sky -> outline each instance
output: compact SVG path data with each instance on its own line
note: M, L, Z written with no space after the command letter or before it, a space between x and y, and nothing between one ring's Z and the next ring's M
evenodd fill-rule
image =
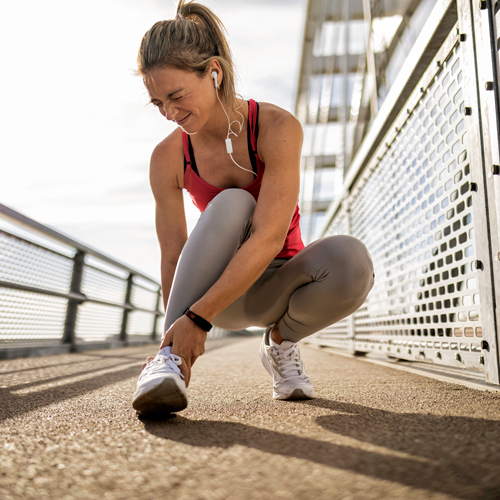
M140 78L134 75L138 48L143 35L156 21L175 17L176 4L175 0L89 0L82 2L63 0L0 2L0 53L3 69L0 79L0 203L20 212L159 280L160 256L154 224L154 201L149 185L148 170L151 151L176 126L166 121L150 103ZM244 97L273 103L294 112L307 0L202 0L221 18L227 29L240 81L237 91ZM199 213L186 195L188 231L194 227ZM9 227L0 219L0 227Z

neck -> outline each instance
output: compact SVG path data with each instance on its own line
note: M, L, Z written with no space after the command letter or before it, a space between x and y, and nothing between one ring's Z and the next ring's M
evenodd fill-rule
M209 122L196 134L205 140L225 140L228 135L228 118L221 104L217 99ZM231 130L240 135L240 123L242 126L242 132L243 130L245 121L248 117L248 111L243 100L238 99L236 103L237 110L230 110L224 101L221 101L229 117L229 121L232 123ZM236 135L230 134L230 138L234 140Z

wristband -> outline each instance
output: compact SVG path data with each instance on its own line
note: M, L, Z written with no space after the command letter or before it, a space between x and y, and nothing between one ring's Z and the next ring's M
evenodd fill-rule
M208 332L210 331L213 325L204 319L200 316L191 311L187 308L184 313L184 315L188 316L195 324L204 330Z

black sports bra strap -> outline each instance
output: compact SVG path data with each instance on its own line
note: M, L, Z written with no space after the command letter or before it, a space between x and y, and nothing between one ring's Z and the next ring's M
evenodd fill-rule
M248 135L247 133L248 140L248 144L249 154L253 169L254 173L258 174L257 163L257 158L258 154L256 150L253 149L251 137L252 132L253 114L253 110L254 108L250 105L250 101L248 101L249 106L248 127ZM255 127L253 131L255 148L257 147L258 131L259 103L254 100L256 107Z
M249 107L249 114L247 126L247 140L249 156L252 165L252 169L255 174L258 174L257 159L256 160L257 151L254 151L252 147L251 135L250 118L250 104ZM189 134L188 137L189 151L191 162L191 167L195 173L199 176L191 140ZM257 102L257 113L255 129L255 144L257 143L258 133L259 128L258 127L259 105ZM185 156L184 158L184 172L186 172L187 166L187 161Z
M252 169L255 174L258 174L257 162L256 157L256 152L253 151L251 138L251 134L250 119L248 120L247 133L247 143L249 154L250 160L252 165ZM250 107L249 105L249 109L250 111Z
M198 170L196 164L193 147L192 148L192 143L189 135L188 134L189 151L191 159L191 167L197 175L199 175Z

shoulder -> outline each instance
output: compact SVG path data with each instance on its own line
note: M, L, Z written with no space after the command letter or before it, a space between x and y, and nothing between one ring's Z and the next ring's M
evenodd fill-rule
M182 141L182 131L178 127L155 147L151 156L150 167L150 179L151 185L155 194L155 187L165 185L165 183L172 184L179 188L183 188L184 157Z
M273 104L263 102L259 104L259 133L258 146L262 159L266 164L266 158L272 156L276 153L282 154L285 150L296 155L300 155L300 151L302 146L303 136L302 126L296 117L289 112Z
M297 119L293 114L273 104L265 102L259 102L259 138L261 133L267 133L270 131L274 131L282 129L288 129L302 132L302 128L299 121Z

